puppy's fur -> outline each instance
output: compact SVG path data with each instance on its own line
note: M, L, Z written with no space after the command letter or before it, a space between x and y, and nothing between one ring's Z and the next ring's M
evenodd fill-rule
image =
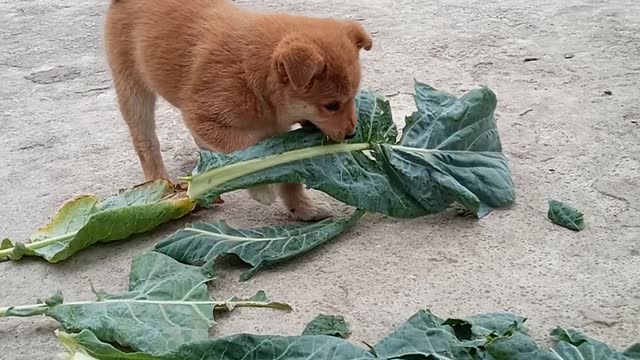
M353 135L356 124L354 101L360 82L359 50L372 48L372 40L359 23L279 14L261 14L244 9L224 0L113 0L107 15L105 36L108 60L112 72L121 113L129 128L133 143L140 160L146 180L168 177L161 155L155 128L154 112L156 97L160 96L179 109L197 144L202 148L226 153L246 148L276 134L289 131L294 124L308 120L336 142ZM313 204L300 184L281 184L279 188L282 200L294 217L303 220L316 220L330 215L325 204ZM253 198L263 203L271 203L276 199L272 186L250 189Z

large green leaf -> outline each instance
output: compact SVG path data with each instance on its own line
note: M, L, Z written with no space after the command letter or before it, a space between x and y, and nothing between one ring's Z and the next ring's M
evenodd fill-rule
M0 245L0 261L10 259L17 260L24 256L39 256L52 263L64 260L79 251L99 242L107 242L125 239L131 235L146 232L164 223L187 215L194 209L195 203L186 197L184 192L180 192L169 182L162 179L134 187L102 201L91 195L79 196L67 202L57 213L49 224L38 229L27 244L13 243L6 238Z
M167 256L153 252L147 252L135 258L132 265L128 292L117 295L96 292L98 301L63 302L62 296L58 294L40 304L0 308L0 316L18 316L22 317L44 314L58 320L67 331L77 332L87 329L98 335L101 340L114 343L152 354L165 353L184 343L208 339L208 330L213 324L213 308L228 311L240 306L267 307L289 310L288 305L270 302L262 292L253 298L244 300L235 298L225 301L214 301L209 296L206 283L212 279L205 276L199 268L179 263Z
M61 332L57 333L58 338L69 351L67 359L71 359L81 353L77 359L84 359L88 355L89 359L108 360L246 360L250 359L263 360L363 360L377 359L376 357L364 349L339 338L327 336L263 336L242 334L211 340L185 344L169 353L156 356L144 353L126 353L100 341L91 331L85 331L74 335Z
M357 211L352 216L341 219L327 219L323 221L311 224L294 224L247 229L237 229L230 226L224 221L219 221L215 223L201 223L192 225L180 230L157 244L153 250L167 255L181 262L193 265L201 265L212 274L215 261L226 255L234 255L253 267L241 275L241 280L246 280L250 278L259 270L267 266L293 258L309 251L332 239L354 225L365 212Z
M102 341L88 330L74 335L58 332L58 337L69 351L69 356L80 354L100 360L114 359L131 360L239 360L243 359L278 360L337 360L346 359L463 360L468 359L479 360L640 360L640 343L621 353L600 342L573 331L558 329L552 333L556 340L552 350L545 350L534 342L527 334L523 326L524 318L510 314L488 314L473 316L466 319L441 319L426 311L420 311L390 335L368 350L342 339L331 336L312 335L294 336L261 336L244 334L185 344L171 352L155 356L144 353L125 353Z
M372 212L378 212L397 217L414 217L443 211L456 201L481 218L493 209L513 203L515 196L508 163L503 153L494 116L496 97L488 88L474 90L459 99L420 83L416 83L416 102L418 110L408 118L402 139L396 144L396 130L393 124L388 102L367 91L357 96L358 126L355 138L343 144L327 143L319 132L305 128L267 140L253 147L227 155L203 151L197 167L189 179L189 196L206 205L222 193L261 184L284 182L297 182L322 191L347 204Z

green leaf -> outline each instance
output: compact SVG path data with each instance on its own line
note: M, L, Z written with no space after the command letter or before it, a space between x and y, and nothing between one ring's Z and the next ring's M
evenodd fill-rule
M420 311L412 317L396 331L379 342L374 348L375 353L381 358L432 359L457 359L518 360L553 360L552 354L542 349L527 335L523 324L525 319L516 315L505 313L494 313L471 316L465 319L440 319L428 311Z
M496 96L487 88L478 89L458 98L416 82L416 104L419 110L409 117L401 141L395 144L397 132L392 120L388 102L372 93L364 92L357 97L358 125L355 138L343 144L329 144L317 130L305 128L267 140L251 148L226 155L203 151L197 167L189 179L189 196L206 206L222 193L256 185L281 182L300 183L324 192L345 203L370 212L377 212L396 217L409 218L443 211L456 201L481 218L495 208L511 204L515 196L508 163L503 153L494 116Z
M418 110L407 118L401 141L396 145L382 144L380 150L386 159L385 163L388 167L388 173L395 177L428 214L445 210L454 202L461 204L479 217L483 217L493 209L511 204L516 198L507 159L504 155L494 116L497 101L494 93L487 88L473 90L460 98L448 94L421 83L416 83L415 89L416 93L415 99Z
M628 348L622 354L632 359L640 359L640 343L636 343Z
M323 335L334 336L342 338L347 338L351 333L350 327L346 319L342 316L320 314L310 322L308 323L303 332L302 335Z
M398 329L374 346L374 350L379 358L422 358L426 359L431 356L437 359L476 359L475 355L487 341L484 337L476 338L458 338L454 329L443 320L435 316L430 311L419 311Z
M83 330L77 334L70 334L59 330L55 330L55 334L60 342L66 349L67 353L57 355L58 359L63 360L95 360L111 359L124 360L152 360L161 358L149 354L125 352L117 349L111 345L103 342L99 339L89 330Z
M549 208L547 216L549 220L556 224L575 231L579 231L583 230L585 226L583 214L578 210L568 205L558 201L552 200L549 203Z
M462 319L448 319L441 324L451 326L455 335L458 339L463 341L474 340L483 337L483 341L488 339L492 341L502 338L510 337L518 332L525 334L527 330L523 327L526 319L509 313L490 313L488 314L477 315Z
M496 338L492 340L485 346L486 352L492 360L558 360L552 353L540 347L533 339L523 332L516 331Z
M185 344L169 353L155 356L143 353L127 353L101 341L92 333L86 330L78 334L69 334L62 332L57 332L57 336L72 356L79 353L100 360L235 360L248 359L273 360L277 359L286 360L364 360L377 359L371 353L342 339L329 336L263 336L242 334L210 340Z
M237 307L266 307L289 310L288 305L270 302L262 292L253 298L245 300L235 298L225 301L214 301L209 296L206 283L212 279L205 276L199 268L178 263L169 257L155 252L148 252L136 257L133 261L129 284L129 292L117 295L101 294L101 300L63 303L61 295L57 295L40 304L4 308L0 308L0 316L31 316L44 314L58 320L66 331L78 332L86 329L92 331L102 340L151 354L165 353L186 342L208 339L208 330L213 324L213 309L230 311Z
M81 250L100 242L108 242L125 239L132 235L148 231L164 223L187 215L194 209L195 203L177 191L174 185L164 180L159 180L134 187L102 201L91 195L79 196L67 202L57 213L49 224L38 229L27 244L12 243L6 238L0 245L0 261L9 259L17 260L24 256L39 256L52 263L64 260Z
M596 359L619 360L640 360L640 343L634 345L623 352L616 351L607 345L599 341L590 338L576 331L566 329L559 327L552 331L552 335L556 340L552 350L557 359L568 360Z
M327 219L323 221L311 224L294 224L247 229L237 229L230 226L224 221L219 221L211 224L201 223L192 225L180 230L157 244L153 250L172 257L178 261L188 264L203 266L207 272L213 273L216 259L228 255L234 255L253 267L241 275L241 280L245 281L253 276L258 271L263 268L303 254L327 242L354 225L365 212L357 211L352 216L341 219Z

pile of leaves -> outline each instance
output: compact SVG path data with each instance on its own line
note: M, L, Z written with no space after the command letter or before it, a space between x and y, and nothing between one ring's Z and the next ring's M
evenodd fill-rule
M566 360L589 359L640 360L640 344L634 345L621 353L604 344L574 331L558 328L552 332L556 342L551 349L542 348L526 333L525 318L513 314L499 313L472 316L465 319L440 319L428 311L419 311L402 326L373 346L361 346L343 339L351 334L350 326L343 316L320 315L308 324L300 336L255 335L241 334L213 339L208 338L209 329L214 325L214 312L219 311L229 312L239 307L260 307L288 311L292 309L287 304L270 301L262 291L247 299L233 298L221 301L210 298L206 283L212 280L198 268L180 263L165 255L155 252L145 252L134 259L130 276L129 290L123 294L112 295L93 289L98 299L94 301L64 302L60 292L37 304L0 308L0 317L46 315L58 321L64 330L55 331L59 340L68 351L58 358L81 360L191 360L239 360L244 359L319 360L386 359L519 360Z
M289 305L270 301L262 291L247 299L213 300L206 286L215 273L215 262L223 256L234 255L252 267L240 276L244 281L266 266L294 258L321 245L353 227L368 211L406 219L441 212L457 203L478 218L515 201L515 194L508 163L503 153L494 116L496 97L488 88L476 89L459 98L416 82L416 112L407 118L400 140L386 99L365 91L356 98L359 121L355 138L343 143L331 143L316 129L304 128L270 139L251 148L230 154L201 152L199 163L185 183L176 185L164 180L145 183L100 201L94 196L79 196L66 203L47 225L37 230L28 244L5 239L0 242L0 262L34 255L55 264L96 243L122 240L153 229L166 222L186 216L197 207L209 207L225 192L269 183L303 183L357 209L352 215L309 224L292 224L246 229L233 228L223 221L189 225L156 244L153 249L134 258L128 292L114 295L92 289L97 297L95 301L65 302L60 292L35 304L0 308L0 317L46 315L58 321L64 330L56 333L68 352L64 359L184 359L336 359L573 359L578 354L603 354L612 359L640 359L637 345L621 354L598 342L571 331L558 329L553 332L557 342L552 350L543 350L526 334L521 317L509 314L487 314L464 319L441 320L427 311L420 311L398 330L368 349L334 336L346 337L351 333L345 318L322 315L313 321L301 336L260 336L243 334L210 340L207 332L214 324L214 313L242 307L261 307L289 311ZM571 222L578 213L559 208L548 216L556 222ZM584 226L574 221L575 228Z
M373 346L366 348L337 337L326 335L280 336L243 334L184 344L165 354L122 351L102 341L92 331L84 330L78 334L56 333L59 339L69 352L61 359L134 360L237 360L245 359L276 360L365 360L386 359L429 360L433 359L452 360L576 360L580 359L607 360L640 360L640 342L620 353L603 343L585 336L578 332L561 328L553 329L554 344L551 349L541 348L527 333L523 318L509 313L484 314L462 319L440 319L428 311L419 311L399 328Z
M415 83L417 111L407 118L400 141L388 101L370 92L361 92L356 100L359 119L355 137L344 143L332 143L316 129L302 128L265 141L248 149L229 154L202 152L196 168L185 184L175 185L163 180L143 184L101 201L93 196L81 196L68 201L47 225L38 230L26 244L5 239L0 244L0 260L17 260L24 256L38 256L54 264L95 243L121 240L150 230L165 222L185 216L199 206L210 207L220 195L234 190L262 184L289 182L303 183L358 209L351 217L331 219L317 224L301 224L249 229L235 229L222 222L191 225L157 245L156 250L186 263L207 266L211 271L214 261L220 256L234 254L253 267L242 276L246 280L262 267L297 256L322 244L350 228L367 211L403 218L411 218L444 211L457 203L479 218L496 208L512 204L515 194L507 160L503 153L494 116L496 96L489 88L476 89L459 98L421 83Z

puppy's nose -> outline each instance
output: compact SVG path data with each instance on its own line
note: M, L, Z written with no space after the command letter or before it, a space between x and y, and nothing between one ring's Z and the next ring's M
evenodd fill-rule
M353 139L355 137L356 133L354 132L345 136L345 139L350 140L348 139Z

